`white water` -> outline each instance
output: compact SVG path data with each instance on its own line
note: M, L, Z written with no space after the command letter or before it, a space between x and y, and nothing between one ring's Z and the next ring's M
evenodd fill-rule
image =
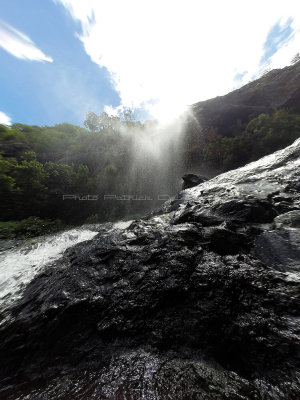
M102 224L95 224L92 228L90 224L80 228L36 238L4 251L0 253L0 311L9 308L14 301L22 297L24 290L29 282L48 265L62 256L65 250L74 245L84 241L92 239L98 232L98 228L101 229ZM118 229L122 230L127 228L133 221L120 221L105 227L107 232L113 230Z
M41 237L31 240L30 244L17 246L13 248L0 253L0 309L5 308L21 296L26 285L48 264L60 258L66 249L76 244L93 238L98 232L87 229L74 229L57 234Z

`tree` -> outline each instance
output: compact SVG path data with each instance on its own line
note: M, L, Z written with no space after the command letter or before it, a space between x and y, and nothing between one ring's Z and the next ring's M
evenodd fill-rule
M99 115L97 115L93 112L89 112L86 117L86 119L84 122L84 126L93 132L116 132L120 130L120 121L119 117L113 116L108 115L106 112L103 112Z
M84 122L84 126L88 129L93 132L97 132L98 130L98 121L99 117L93 112L89 112L86 116L86 118Z
M133 110L129 108L123 108L123 110L118 112L118 116L112 115L108 115L105 111L98 115L93 112L88 113L84 122L84 126L88 129L93 132L97 132L114 133L128 130L134 128L142 128L143 125L138 121L137 121Z

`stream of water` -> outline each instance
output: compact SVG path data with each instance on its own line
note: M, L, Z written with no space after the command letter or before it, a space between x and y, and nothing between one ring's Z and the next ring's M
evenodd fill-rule
M51 235L44 236L22 242L11 248L0 253L0 309L5 308L21 296L25 287L38 273L42 271L45 266L61 257L66 249L76 244L93 238L98 232L82 227L82 228L70 230Z

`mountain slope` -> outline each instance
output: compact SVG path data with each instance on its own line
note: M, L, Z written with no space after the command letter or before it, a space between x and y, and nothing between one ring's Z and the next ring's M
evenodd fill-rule
M197 103L191 106L185 125L182 146L186 172L205 174L213 176L225 171L239 167L289 145L300 136L300 62L282 69L271 71L259 79L248 84L224 96Z
M250 120L262 113L269 113L282 108L287 108L293 112L300 113L300 62L286 68L273 70L260 78L226 95L209 100L200 102L195 104L191 107L193 115L200 124L205 135L209 134L212 130L222 136L233 136L239 134Z

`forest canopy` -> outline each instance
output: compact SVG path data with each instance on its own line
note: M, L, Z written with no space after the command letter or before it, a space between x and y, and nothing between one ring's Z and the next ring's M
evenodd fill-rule
M121 117L89 113L84 124L87 129L66 123L43 127L15 124L9 127L0 124L0 171L1 221L20 221L30 217L50 220L59 220L69 224L81 223L85 221L108 221L135 214L142 214L158 202L128 201L105 201L105 195L133 194L137 196L153 195L153 185L166 171L157 172L154 165L150 163L132 174L132 160L134 156L134 141L138 135L149 135L149 129L145 129L145 124L138 122L130 111L126 111ZM198 163L203 163L221 172L241 166L289 145L300 136L300 116L283 109L270 114L262 114L252 119L241 133L233 137L222 137L216 134L207 137L201 148L202 159ZM183 138L180 158L184 165L190 165L189 158L193 158L194 167L198 156L199 146ZM87 199L88 194L95 198Z

